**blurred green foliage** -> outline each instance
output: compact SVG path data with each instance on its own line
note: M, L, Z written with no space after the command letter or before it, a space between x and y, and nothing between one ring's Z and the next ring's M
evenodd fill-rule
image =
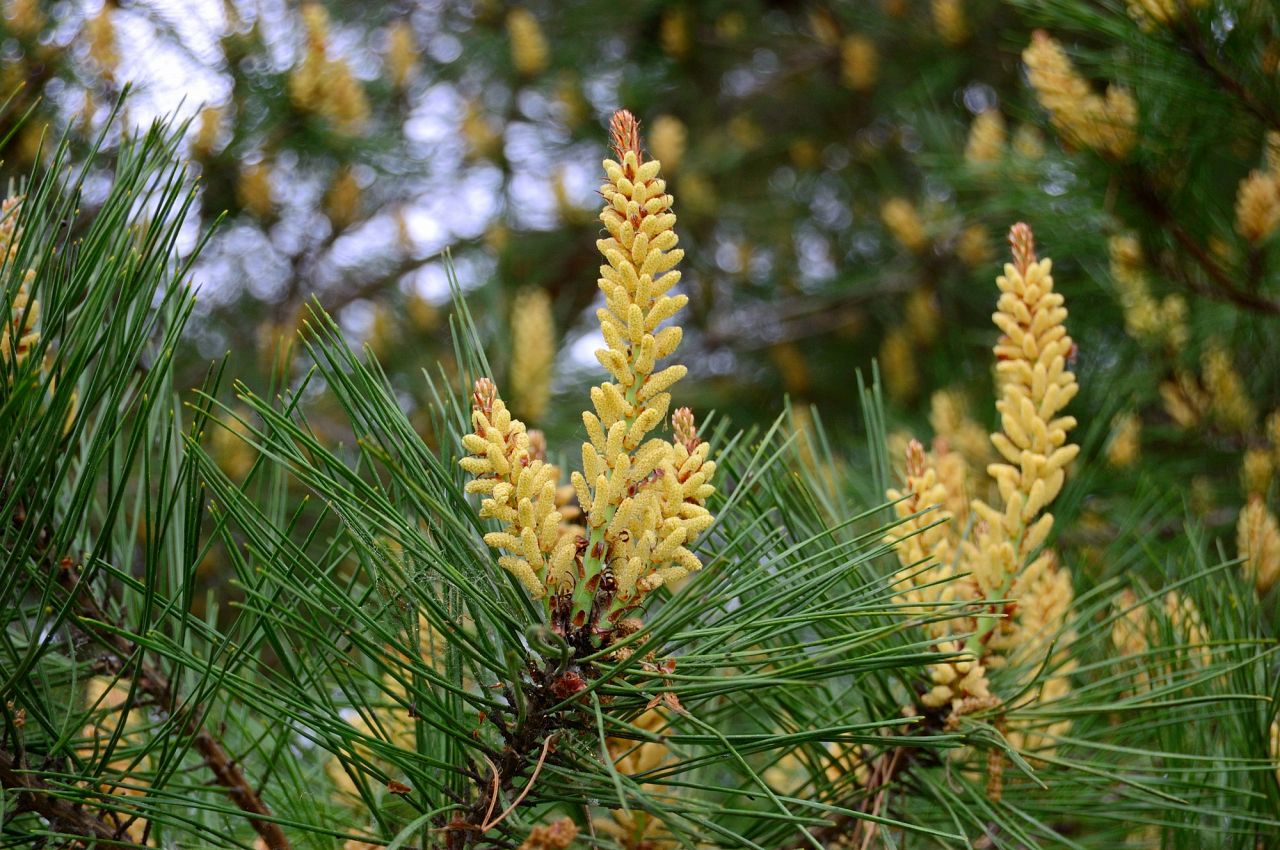
M769 418L788 394L801 425L814 404L834 435L858 429L861 415L849 387L878 358L889 399L890 431L929 437L958 409L987 431L995 424L988 358L993 279L1004 261L1003 234L1015 220L1030 222L1068 300L1083 392L1072 410L1083 426L1088 489L1078 501L1094 542L1113 540L1143 516L1132 498L1140 481L1176 495L1232 548L1237 513L1250 495L1272 502L1280 407L1276 239L1245 237L1237 223L1237 194L1250 171L1267 169L1266 132L1280 130L1277 11L1267 2L884 0L877 2L649 2L281 4L221 2L184 9L163 2L41 4L14 0L4 12L8 127L29 116L0 150L12 175L29 168L46 125L88 148L125 81L137 87L132 109L192 115L188 136L202 223L222 222L193 274L202 290L181 364L193 384L209 359L229 351L235 375L300 375L290 342L313 292L353 340L369 343L430 442L422 368L453 370L442 250L451 252L503 388L518 370L513 305L535 288L551 302L556 351L549 404L538 422L559 446L573 446L581 426L565 391L592 367L597 167L601 126L614 108L625 105L643 119L649 153L665 162L686 251L688 393L741 425ZM1090 150L1053 119L1029 84L1021 54L1041 28L1065 48L1087 90L1125 89L1136 103L1135 143L1120 156ZM339 440L342 426L317 418L317 430ZM184 84L207 103L173 100ZM108 159L118 136L102 138ZM1101 559L1102 575L1123 568Z

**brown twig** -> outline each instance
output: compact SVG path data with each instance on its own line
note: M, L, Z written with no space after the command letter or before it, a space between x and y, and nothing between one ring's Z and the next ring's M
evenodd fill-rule
M477 845L491 847L509 847L508 836L501 829L494 836L487 833L502 826L534 790L543 769L550 758L562 733L580 731L585 728L573 712L564 712L557 708L562 700L551 685L557 674L555 667L539 670L530 665L531 678L524 693L525 710L519 719L501 714L489 715L487 719L505 741L501 753L492 758L482 751L480 755L490 772L488 781L476 771L471 777L475 785L472 803L446 823L438 823L432 831L444 833L446 849L457 850ZM503 795L514 795L510 804L498 815L493 815L498 802ZM517 793L515 784L528 771L529 777ZM508 698L515 701L508 690Z
M531 791L545 762L555 737L554 733L546 738L535 766L527 783L516 798L495 820L484 823L479 829L482 834L497 826L514 811ZM489 811L493 811L491 805Z
M488 756L482 753L482 757L492 770L492 785L489 804L484 817L481 823L488 823L495 807L500 793L500 784L499 769Z
M183 733L191 738L194 748L232 802L249 815L248 820L269 850L290 850L290 843L279 825L271 820L272 812L249 782L239 766L222 745L202 724L200 712L193 707L186 711L181 727ZM79 612L75 626L105 646L111 654L110 667L113 673L132 676L141 691L172 716L176 700L170 682L160 671L150 665L130 662L135 654L134 646L122 635L97 628L93 624L110 622L97 601L80 592L79 574L67 558L61 564L60 582L73 598Z
M79 806L59 797L54 789L37 776L24 771L11 754L0 749L0 787L16 791L16 810L34 812L47 820L54 830L79 837L78 845L91 845L99 848L134 847L133 842L123 837L121 831L101 818L86 811Z
M1262 296L1254 288L1242 289L1198 241L1178 221L1163 199L1152 188L1152 176L1140 170L1123 183L1129 193L1177 241L1209 278L1207 285L1183 276L1183 282L1192 290L1207 297L1228 302L1253 311L1270 315L1280 315L1280 302Z
M857 814L840 815L825 826L807 831L809 836L823 846L832 846L839 843L847 847L860 840L863 850L868 847L878 825L875 821L869 820L866 815L878 817L883 808L890 786L911 764L911 759L905 746L895 746L877 756L871 767L870 773L864 788L868 793L857 809ZM805 850L813 846L808 839L800 839L782 850Z
M323 309L331 314L336 315L355 302L374 298L397 282L404 276L441 259L437 254L429 257L407 257L396 263L383 274L341 290L317 293L316 295Z
M1220 65L1209 52L1200 33L1198 25L1193 18L1185 16L1177 30L1185 47L1187 47L1198 64L1207 71L1250 112L1265 126L1272 128L1280 127L1280 114L1258 99L1250 89Z
M1104 524L1095 529L1065 532L1057 538L1062 544L1072 546L1099 546L1113 543L1121 537L1122 529L1115 524ZM1185 522L1179 514L1175 520L1143 525L1136 529L1132 529L1128 533L1145 537L1153 537L1164 540L1172 539L1185 533ZM1221 528L1235 522L1239 512L1239 508L1222 507L1211 510L1199 517L1199 523L1208 529Z
M896 747L888 753L882 754L877 760L868 784L879 786L874 796L870 813L878 817L883 808L889 781L897 775L899 763L903 753L903 748ZM878 825L875 821L859 821L857 829L865 832L860 850L867 850L876 832ZM889 756L887 764L884 759Z
M772 305L767 310L763 304L754 304L732 311L724 311L721 319L707 329L702 344L709 349L733 343L742 351L760 350L779 344L818 336L851 323L849 309L881 299L903 295L920 287L920 277L902 274L883 277L876 285L832 296L789 299L788 303ZM779 333L761 333L761 327L777 329ZM744 335L748 327L753 332Z

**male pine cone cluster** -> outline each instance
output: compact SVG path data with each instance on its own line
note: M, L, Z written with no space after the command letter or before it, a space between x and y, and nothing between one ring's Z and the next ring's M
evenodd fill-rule
M914 439L908 447L905 490L890 490L900 522L888 537L900 560L900 599L921 614L943 615L946 606L961 604L970 614L929 621L924 628L938 650L961 655L929 666L930 684L918 700L926 711L948 711L948 720L1001 703L987 679L991 669L1011 665L1038 667L1050 641L1064 629L1072 603L1070 572L1060 567L1053 551L1044 545L1054 520L1047 508L1063 487L1065 469L1079 450L1066 439L1076 420L1060 413L1079 388L1069 367L1073 344L1065 329L1066 312L1061 294L1054 292L1050 260L1036 260L1030 228L1018 223L1009 233L1014 259L997 281L1001 293L993 320L1003 334L995 346L1001 427L990 439L1001 460L986 467L1000 496L1000 506L976 498L965 506L961 493L949 492L967 477L946 468L965 461L941 444L930 454ZM1060 667L1040 686L1041 701L1062 697L1067 687L1066 671ZM965 519L954 514L967 509L973 520L970 534ZM1033 743L1014 732L1019 744Z
M674 353L683 336L680 326L668 323L687 304L687 296L669 294L681 277L674 268L683 256L674 229L676 219L657 160L644 160L636 119L626 110L616 113L610 126L617 160L606 160L601 220L610 235L596 243L605 260L598 283L606 302L597 314L606 346L595 354L613 379L591 389L592 409L581 414L588 440L582 447L582 470L572 474L573 490L586 527L571 526L557 468L533 452L525 425L511 416L491 380L478 380L473 400L473 432L462 439L469 454L460 464L475 477L466 490L483 495L480 516L500 520L503 530L486 534L486 543L503 552L498 563L514 574L535 598L545 598L556 630L589 635L594 644L641 604L647 593L702 566L689 546L713 523L705 501L714 491L710 446L700 439L692 412L683 407L670 416L672 440L651 434L669 417L672 386L688 372L682 364L659 369L658 362Z

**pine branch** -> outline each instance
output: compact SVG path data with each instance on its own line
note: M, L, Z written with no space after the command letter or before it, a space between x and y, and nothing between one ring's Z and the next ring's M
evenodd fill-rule
M11 753L0 749L0 787L16 791L17 812L31 811L46 819L53 830L81 837L79 845L103 848L128 848L136 846L133 842L121 837L123 828L113 827L100 817L93 815L74 804L57 796L55 790L37 776L26 772Z
M1235 77L1212 56L1194 19L1187 20L1185 16L1177 30L1184 45L1199 65L1216 79L1220 86L1233 95L1241 104L1248 111L1268 128L1280 128L1280 114L1270 105L1261 100L1243 83Z
M1183 274L1176 274L1177 269L1165 268L1166 272L1181 278L1186 286L1202 296L1234 304L1242 308L1268 315L1280 315L1280 302L1265 297L1252 289L1242 289L1174 216L1166 201L1152 188L1153 182L1151 175L1140 169L1135 169L1135 173L1124 181L1124 185L1130 195L1158 222L1171 234L1209 278L1209 284L1200 283Z
M543 671L525 692L526 713L513 730L498 715L490 718L506 742L496 763L486 757L491 773L483 784L479 783L477 799L465 813L460 813L444 828L448 850L456 850L484 840L485 834L499 826L520 804L532 790L544 763L555 750L555 738L574 724L550 711L563 699L562 678L551 671ZM498 800L513 791L515 781L531 767L530 778L509 806L496 816ZM501 839L489 838L488 845L500 847L507 845Z
M1175 539L1186 531L1186 522L1183 517L1175 515L1158 523L1146 524L1139 528L1126 528L1119 524L1111 523L1101 523L1098 527L1073 528L1059 536L1059 540L1065 545L1074 546L1096 546L1112 543L1127 533L1138 533L1144 537L1165 540ZM1235 522L1239 514L1238 507L1227 506L1213 509L1199 518L1201 523L1207 528L1219 528Z
M900 298L923 285L919 274L883 274L873 283L860 285L846 292L813 296L797 296L780 303L751 304L744 307L720 310L721 316L707 330L703 343L707 349L732 345L739 351L758 351L783 343L810 339L850 324L849 309L884 299ZM764 326L781 332L768 334L746 333L743 329L758 329Z
M860 814L841 814L826 826L809 830L809 835L823 846L841 846L866 850L875 838L879 823L864 816L869 815L877 817L884 807L890 787L912 764L912 759L905 746L896 746L878 755L873 764L866 785L859 790L866 794L855 811ZM807 850L813 846L809 838L801 838L781 850Z
M107 663L109 671L116 675L129 675L135 680L139 688L167 712L176 702L173 690L167 677L153 666L129 661L135 654L134 647L122 635L95 627L94 623L106 623L110 621L96 600L79 591L80 577L70 560L64 558L60 565L59 580L78 609L75 625L89 637L104 645L113 656ZM270 850L290 850L290 843L280 826L271 820L272 812L249 782L238 764L201 722L201 712L194 708L187 712L182 724L183 733L192 739L193 746L233 803L249 815L249 822Z

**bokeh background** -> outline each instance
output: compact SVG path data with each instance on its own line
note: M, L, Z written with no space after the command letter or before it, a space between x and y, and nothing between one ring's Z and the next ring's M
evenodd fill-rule
M689 307L683 358L692 370L677 399L749 426L786 415L789 428L824 422L836 464L856 483L865 456L856 375L879 363L894 453L910 434L943 440L982 467L995 418L991 380L992 310L1009 224L1029 222L1068 302L1082 392L1073 407L1084 446L1067 540L1100 577L1126 568L1117 543L1139 525L1157 542L1178 532L1153 505L1180 504L1233 556L1240 510L1251 501L1274 512L1273 470L1280 455L1280 298L1274 232L1280 220L1280 118L1280 28L1274 3L1242 0L863 0L849 3L563 0L556 2L42 2L5 2L0 83L11 97L0 121L5 177L19 182L64 133L78 147L102 146L108 168L120 124L109 119L123 90L126 127L171 114L190 121L185 140L200 194L186 249L213 230L192 272L201 296L181 363L193 387L216 358L253 387L297 378L308 365L293 341L312 296L381 362L429 442L453 437L430 432L424 371L453 373L449 290L456 281L478 321L500 386L522 416L565 450L572 446L594 361L599 174L608 115L625 106L642 119L648 152L663 161L678 215ZM1071 122L1072 97L1078 110L1100 109L1117 125L1099 141ZM346 439L339 415L326 422L323 386L314 386L312 425L336 441ZM227 470L242 475L251 459L240 442L219 436ZM1024 50L1041 44L1041 76L1029 72Z

